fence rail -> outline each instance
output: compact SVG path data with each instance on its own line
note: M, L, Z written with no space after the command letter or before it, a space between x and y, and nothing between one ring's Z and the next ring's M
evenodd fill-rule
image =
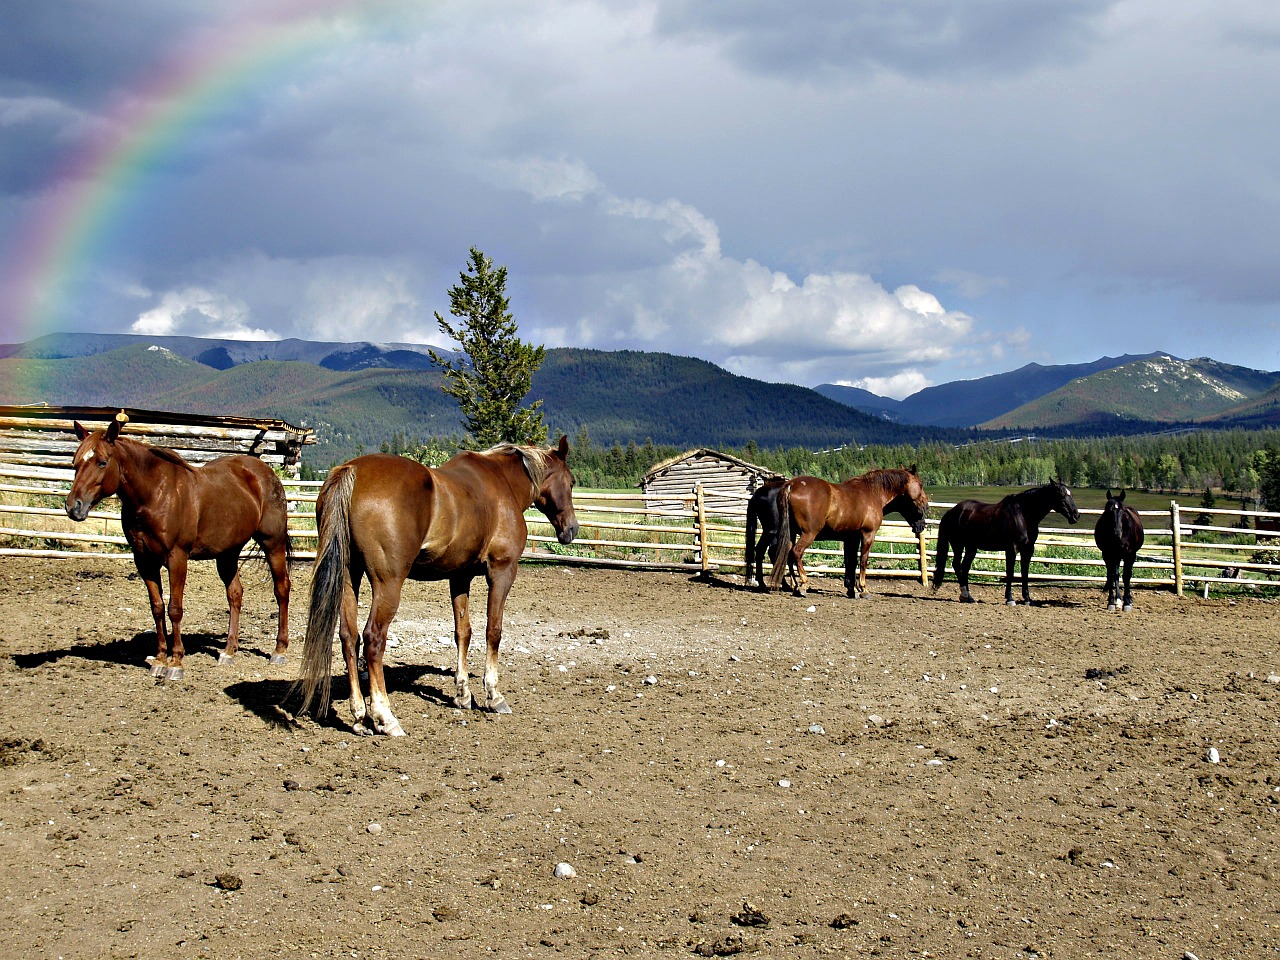
M622 568L679 570L745 576L745 497L716 492L717 507L709 507L700 487L686 496L682 508L671 510L672 494L663 492L661 509L640 493L575 491L575 506L580 526L579 538L569 546L559 544L547 519L532 509L526 516L531 530L524 557L529 560ZM1251 529L1258 519L1278 520L1280 513L1196 508L1196 515L1224 519L1224 525L1183 522L1184 509L1174 500L1167 511L1141 511L1147 539L1135 566L1133 586L1171 589L1178 593L1215 584L1280 584L1280 531ZM61 558L130 558L120 531L118 501L106 500L81 524L70 522L61 506L73 476L69 469L0 464L0 556ZM1043 525L1032 564L1031 579L1069 583L1104 583L1105 568L1092 537L1093 520L1101 511L1085 509L1077 526ZM936 559L937 519L931 519L918 537L903 520L886 519L870 555L869 577L913 579L925 583ZM320 481L286 480L291 531L299 559L314 558L316 533L314 507ZM808 571L814 574L843 576L843 549L817 544L806 553ZM970 575L973 580L1003 578L1004 554L979 552ZM933 503L931 512L937 517L952 503Z

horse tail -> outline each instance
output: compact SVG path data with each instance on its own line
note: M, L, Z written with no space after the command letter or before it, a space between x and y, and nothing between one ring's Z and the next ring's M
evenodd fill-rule
M932 581L932 588L935 592L940 588L944 580L949 548L949 532L951 525L951 517L949 513L943 516L939 524L936 548L936 565Z
M780 489L777 500L778 518L778 527L776 533L777 552L769 580L770 589L778 589L781 585L788 563L791 541L790 502L790 484L786 483Z
M356 471L348 465L331 472L316 501L319 518L318 542L300 675L294 686L302 689L300 713L307 711L319 692L319 717L327 714L330 698L333 635L338 626L345 579L349 576L350 544L349 510Z

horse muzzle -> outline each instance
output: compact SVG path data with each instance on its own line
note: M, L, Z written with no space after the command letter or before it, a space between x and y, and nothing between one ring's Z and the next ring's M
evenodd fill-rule
M571 544L577 537L579 530L579 524L576 519L557 530L557 539L560 544L565 545Z
M65 503L65 511L70 519L77 522L82 521L86 518L91 508L90 504L79 498L74 499L69 496Z
M912 522L910 526L913 533L918 536L924 532L927 526L926 521L922 516L921 518Z

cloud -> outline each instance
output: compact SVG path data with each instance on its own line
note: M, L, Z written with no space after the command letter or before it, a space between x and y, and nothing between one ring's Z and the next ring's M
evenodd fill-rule
M219 339L262 340L280 339L274 331L253 327L248 321L249 309L247 305L220 293L197 287L190 287L180 290L168 291L161 296L159 305L142 313L130 328L133 333L152 336L179 335Z
M840 385L850 386L866 390L879 396L902 399L934 384L923 373L914 369L908 369L887 377L872 377L849 381L839 381Z
M1085 56L1096 39L1099 20L1118 0L973 0L964 4L943 0L861 0L856 4L837 0L799 4L779 4L766 0L659 0L656 29L669 36L688 36L723 45L729 56L744 70L803 78L857 77L883 71L913 76L1022 73L1043 65L1075 61Z
M798 280L751 259L736 259L723 252L718 224L694 207L673 198L660 201L615 195L579 162L563 159L527 163L538 178L516 177L516 182L565 182L549 170L573 171L570 181L592 187L575 194L582 217L616 222L594 228L602 234L640 230L666 254L626 269L606 269L573 279L581 313L571 326L573 343L609 349L626 348L695 353L743 374L766 379L816 383L849 375L850 370L887 370L909 363L930 364L943 360L973 327L972 317L944 307L936 296L911 283L889 291L866 273L813 271ZM560 289L546 299L563 299L567 292Z

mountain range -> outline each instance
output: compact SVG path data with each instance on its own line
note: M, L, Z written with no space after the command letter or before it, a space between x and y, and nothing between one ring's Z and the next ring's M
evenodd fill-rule
M541 399L548 428L574 436L584 428L596 444L654 443L687 446L833 447L851 443L913 444L925 440L952 442L1013 434L1070 435L1150 432L1177 426L1262 428L1280 426L1280 374L1228 365L1208 359L1182 360L1163 353L1103 358L1088 364L1025 366L1010 372L929 387L900 401L848 386L825 384L813 389L739 377L705 361L661 353L552 348L535 376L529 399ZM326 465L399 437L409 442L462 432L457 407L441 390L441 375L421 345L325 342L294 340L264 342L118 334L53 334L24 343L0 345L0 404L108 405L278 418L314 428L321 443L313 459Z

